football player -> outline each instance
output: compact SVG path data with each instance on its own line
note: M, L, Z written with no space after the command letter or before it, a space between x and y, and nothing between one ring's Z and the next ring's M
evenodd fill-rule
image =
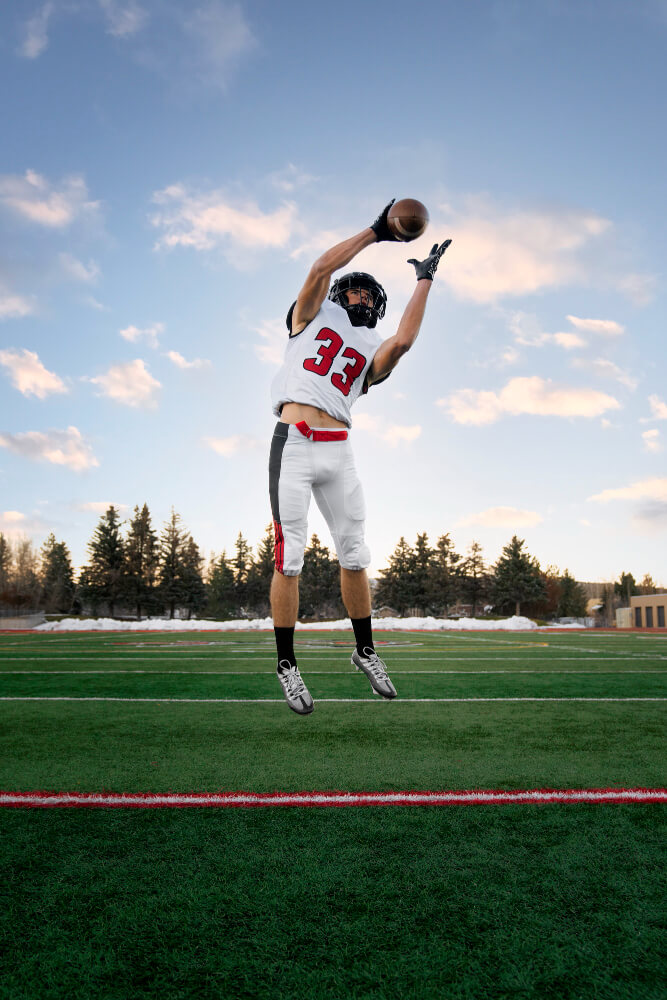
M289 335L283 366L272 383L272 407L278 421L272 440L269 465L270 497L275 535L275 568L271 589L271 605L277 648L277 674L289 707L301 715L313 712L313 700L299 672L294 650L294 633L298 610L298 585L307 537L307 514L312 494L331 531L341 570L341 596L353 626L356 643L350 662L367 676L373 691L387 700L397 694L384 664L375 651L371 625L371 597L366 570L371 558L364 539L365 503L349 439L351 406L361 394L384 380L417 339L436 269L451 240L435 245L424 261L408 260L415 268L417 283L394 335L384 340L375 327L385 314L387 299L383 286L369 273L352 271L330 283L333 273L349 264L358 253L375 242L397 242L386 221L392 200L368 228L327 250L312 266L304 284L286 318Z

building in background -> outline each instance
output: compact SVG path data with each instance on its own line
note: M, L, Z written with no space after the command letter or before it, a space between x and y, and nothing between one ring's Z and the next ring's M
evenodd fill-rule
M665 611L667 604L667 592L633 596L630 599L631 622L625 627L643 628L666 628Z

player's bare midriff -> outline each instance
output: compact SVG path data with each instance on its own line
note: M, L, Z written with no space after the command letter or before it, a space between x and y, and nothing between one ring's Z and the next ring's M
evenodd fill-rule
M280 416L280 421L289 424L296 424L304 420L310 427L319 428L327 427L347 429L347 424L332 417L325 411L312 405L290 402L283 405Z

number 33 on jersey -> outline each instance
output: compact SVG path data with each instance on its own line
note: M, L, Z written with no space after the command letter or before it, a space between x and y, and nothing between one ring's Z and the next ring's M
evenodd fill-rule
M320 408L334 418L351 427L350 407L365 390L365 379L375 354L383 340L382 336L373 329L352 326L344 308L327 299L311 322L297 335L290 338L286 348L284 364L272 382L272 406L274 415L279 416L283 403L296 402Z

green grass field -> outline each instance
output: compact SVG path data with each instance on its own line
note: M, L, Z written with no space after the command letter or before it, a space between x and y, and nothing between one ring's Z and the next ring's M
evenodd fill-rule
M378 998L664 998L665 808L662 804L218 809L0 809L3 893L0 998L367 997ZM298 662L317 705L305 719L289 712L274 676L273 637L266 633L124 633L0 635L0 791L130 792L495 789L664 787L667 636L586 633L377 633L398 697L393 703L372 697L367 680L351 668L349 633L297 632Z

